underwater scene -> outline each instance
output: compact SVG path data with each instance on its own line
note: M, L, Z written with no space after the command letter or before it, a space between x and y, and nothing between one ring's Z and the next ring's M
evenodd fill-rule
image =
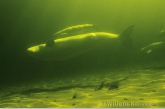
M5 108L78 108L126 108L130 107L135 108L161 108L165 107L165 13L165 0L0 0L0 35L1 39L0 48L0 107Z

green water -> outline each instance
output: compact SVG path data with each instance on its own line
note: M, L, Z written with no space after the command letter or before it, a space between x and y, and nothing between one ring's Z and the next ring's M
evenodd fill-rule
M165 7L165 0L0 0L0 35L1 39L0 48L1 75L0 77L1 81L0 85L0 89L3 89L7 87L14 86L34 81L46 78L46 80L50 78L58 79L59 78L71 78L77 76L81 79L82 73L87 76L91 71L90 76L96 72L100 75L105 71L108 72L117 71L119 76L121 72L133 71L139 69L144 69L149 68L154 69L164 70L164 62L165 46L160 46L161 50L156 48L156 53L146 54L146 53L139 55L140 49L152 43L160 41L161 42L165 42L165 37L157 37L157 35L161 30L165 29L165 13L164 15ZM94 24L98 24L99 31L119 34L127 27L133 24L134 28L132 35L133 45L134 50L129 50L122 44L120 40L111 40L101 44L99 47L70 59L62 61L55 61L47 62L28 56L26 52L27 48L39 44L44 43L53 36L54 33L68 27L81 24L88 24L86 23ZM158 72L157 70L151 73ZM99 81L103 81L100 78Z

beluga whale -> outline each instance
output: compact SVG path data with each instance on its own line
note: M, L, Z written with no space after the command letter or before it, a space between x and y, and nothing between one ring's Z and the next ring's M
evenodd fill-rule
M99 46L99 45L104 43L104 41L109 40L120 39L123 44L123 45L129 49L133 49L132 44L132 39L131 37L134 25L131 25L125 29L120 35L107 32L94 32L83 34L76 35L64 37L56 39L50 38L52 39L47 40L47 42L42 44L36 45L28 48L27 51L29 55L35 58L40 59L46 61L52 61L57 60L55 61L60 61L72 58L77 56L81 54L91 50Z
M153 43L148 45L144 47L140 50L140 54L164 54L165 48L165 42L155 42Z

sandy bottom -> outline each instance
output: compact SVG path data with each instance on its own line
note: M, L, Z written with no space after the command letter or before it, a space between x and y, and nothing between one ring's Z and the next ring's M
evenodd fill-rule
M0 107L16 107L14 108L23 107L64 107L62 108L71 107L86 107L84 108L111 107L115 108L118 107L151 107L165 107L165 69L156 69L153 68L149 69L138 69L130 70L126 69L121 71L99 71L95 73L91 72L84 74L81 72L77 75L71 77L51 78L43 80L39 80L29 83L16 85L11 87L5 88L0 91Z

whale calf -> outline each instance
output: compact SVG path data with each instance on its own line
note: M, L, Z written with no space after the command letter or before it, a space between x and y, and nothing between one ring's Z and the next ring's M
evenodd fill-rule
M70 36L77 35L81 34L94 32L98 31L98 29L97 24L80 24L82 25L77 25L68 27L59 31L54 34L53 38L58 39L58 38L62 38Z
M33 57L36 58L46 61L51 61L55 60L60 61L75 57L76 56L93 49L95 48L105 41L111 39L109 40L116 39L120 39L125 46L130 49L133 49L132 44L132 40L130 36L131 36L133 29L134 25L132 25L127 28L119 35L106 32L96 32L84 34L77 35L65 37L65 38L54 39L50 39L45 43L30 47L27 50L28 54Z

